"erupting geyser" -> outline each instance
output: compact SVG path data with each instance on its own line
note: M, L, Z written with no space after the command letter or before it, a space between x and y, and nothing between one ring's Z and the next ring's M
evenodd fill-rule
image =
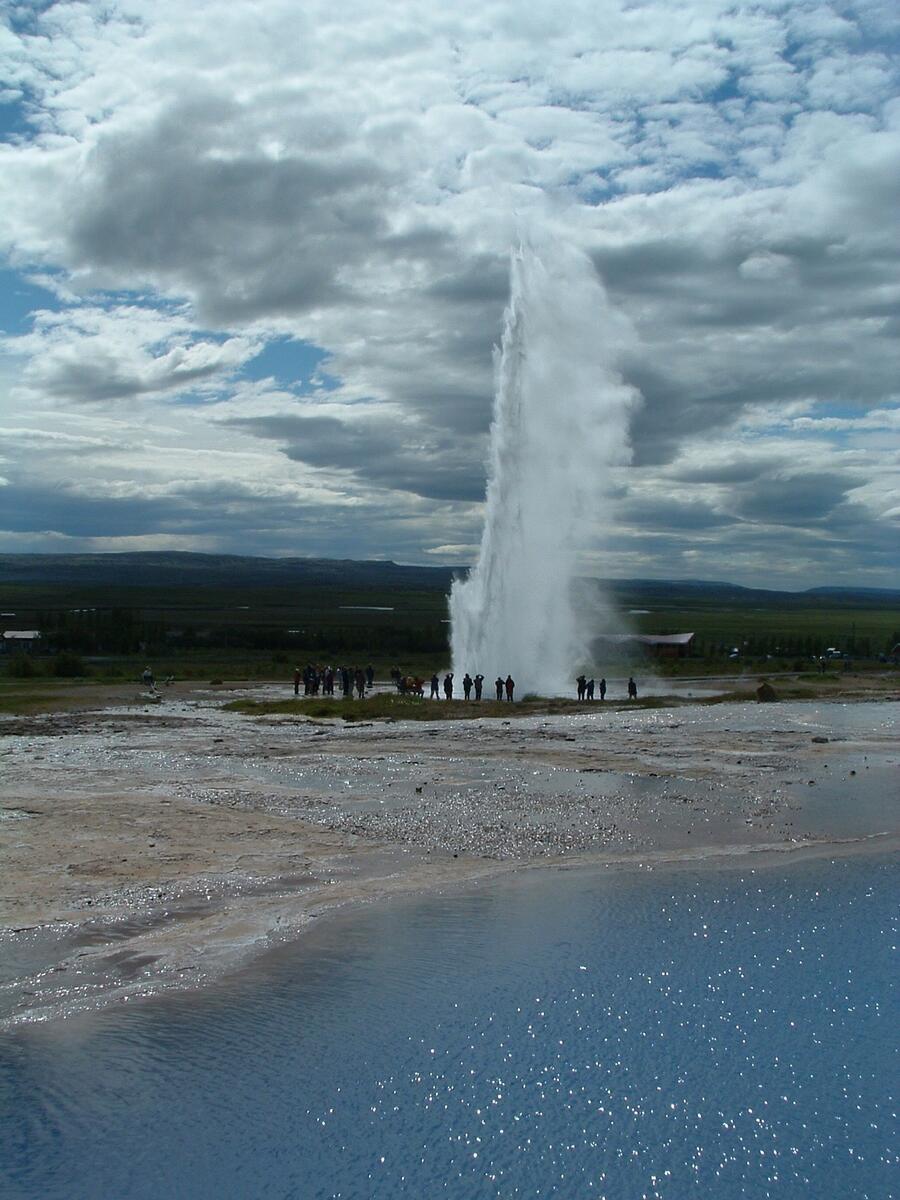
M623 382L617 364L629 327L613 312L590 260L574 248L554 244L544 251L521 247L512 257L510 305L506 310L502 344L495 352L496 385L488 471L485 524L477 563L466 580L454 582L450 598L452 661L458 685L465 671L486 676L486 696L496 675L515 677L517 694L568 694L588 633L572 592L581 553L597 546L608 523L611 468L629 461L628 419L639 393Z

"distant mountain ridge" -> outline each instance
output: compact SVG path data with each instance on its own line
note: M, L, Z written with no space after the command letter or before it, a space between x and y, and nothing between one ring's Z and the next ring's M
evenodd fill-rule
M425 589L447 591L454 576L465 573L469 567L406 565L384 560L348 560L317 558L279 558L172 551L151 551L98 554L0 554L0 584L26 584L134 587L282 587L315 586ZM853 597L870 604L900 602L900 589L836 587L817 587L798 592L752 588L723 581L640 579L608 580L609 589L623 600L676 598L704 600L753 599L773 601L782 598L796 604L800 598L823 601L830 598L846 605Z
M0 583L30 583L51 584L177 587L315 586L449 588L454 571L448 567L407 566L388 561L368 561L304 558L269 558L170 551L159 551L101 554L0 554Z

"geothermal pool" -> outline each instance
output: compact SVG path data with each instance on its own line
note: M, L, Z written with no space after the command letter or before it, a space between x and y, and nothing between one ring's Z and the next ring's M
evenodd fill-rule
M136 1003L6 1033L0 1041L0 1194L7 1200L272 1197L659 1197L889 1196L896 1176L891 1100L897 1011L890 961L896 942L897 862L883 854L768 865L532 869L483 884L344 911L245 972L204 992Z

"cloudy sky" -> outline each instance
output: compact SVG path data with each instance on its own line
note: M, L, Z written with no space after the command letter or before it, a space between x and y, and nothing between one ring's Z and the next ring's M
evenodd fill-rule
M471 562L480 536L494 345L508 296L509 252L525 228L576 245L589 255L631 330L623 373L644 398L632 424L633 460L616 478L617 518L587 568L613 576L694 577L791 588L830 583L898 587L900 324L900 12L894 0L727 2L723 0L456 0L450 5L398 0L82 0L78 3L4 2L0 14L0 551L161 549Z

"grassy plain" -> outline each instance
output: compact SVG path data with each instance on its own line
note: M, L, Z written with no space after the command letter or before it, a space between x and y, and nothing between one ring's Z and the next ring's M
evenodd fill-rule
M214 685L202 680L183 679L162 691L165 700L189 699L192 695L218 696L224 709L252 718L291 717L301 720L354 722L408 720L424 722L484 718L507 720L536 715L564 715L591 707L597 712L669 707L685 703L713 705L754 699L756 686L764 677L770 679L779 699L871 699L900 695L900 669L880 665L877 669L816 673L748 672L731 680L723 678L719 694L707 697L643 696L634 703L617 697L606 702L580 703L576 699L524 697L512 704L490 700L467 702L461 699L434 701L380 691L361 701L338 698L293 698L287 678L260 677L258 682L281 684L286 692L284 699L233 698L233 689L258 680L253 677ZM0 675L0 715L27 717L34 714L74 712L143 704L143 688L137 680L39 678L21 681Z
M424 677L445 669L449 659L446 594L439 588L400 586L138 586L0 583L0 622L4 628L41 628L45 652L19 668L27 677L10 679L11 656L0 657L0 711L38 710L52 699L76 704L78 677L87 675L101 685L136 680L149 662L157 677L193 681L288 680L295 666L309 662L374 666L378 678L385 679L393 666ZM786 593L681 585L616 585L618 605L632 631L647 634L694 632L694 654L685 660L653 660L652 671L665 677L734 676L737 683L746 672L809 671L813 657L833 645L853 656L855 668L879 669L878 658L900 640L900 607L891 595ZM640 652L597 648L585 668L599 676L649 668ZM818 674L805 685L816 688L838 686ZM742 651L737 660L727 657L734 646Z

